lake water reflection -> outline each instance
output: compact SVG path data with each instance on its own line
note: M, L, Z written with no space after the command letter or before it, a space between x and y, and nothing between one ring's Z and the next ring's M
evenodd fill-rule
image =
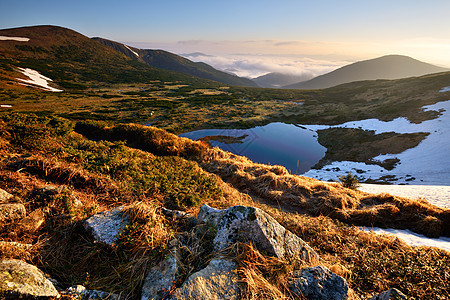
M213 146L217 146L226 151L245 156L255 162L274 165L281 165L285 167L295 174L301 174L307 171L325 155L326 149L317 142L317 135L314 131L298 126L292 124L278 123L272 123L265 126L260 126L249 129L210 129L194 131L181 134L180 136L196 140L208 137L216 137L209 140ZM229 140L225 137L236 137Z

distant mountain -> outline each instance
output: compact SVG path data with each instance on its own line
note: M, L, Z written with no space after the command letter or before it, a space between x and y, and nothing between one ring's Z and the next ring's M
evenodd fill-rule
M279 88L288 85L311 79L314 76L308 75L296 75L279 73L273 72L275 73L270 73L251 79L255 82L261 87L268 88Z
M385 79L397 79L424 75L434 73L449 71L450 69L443 68L419 61L407 56L395 55L388 55L379 58L358 62L345 66L326 74L314 78L310 80L285 86L282 88L299 89L317 89L326 88L349 82L368 80Z
M214 57L213 55L210 55L199 52L195 52L193 53L188 53L180 54L181 56L186 57Z
M129 58L125 55L72 30L56 26L33 26L0 30L0 36L4 36L28 38L28 41L6 40L0 41L0 67L6 69L14 66L33 69L52 79L63 88L73 88L80 87L87 82L125 83L132 82L147 82L151 80L173 81L178 80L189 82L203 82L211 84L211 82L188 75L156 68Z
M127 46L123 44L101 38L93 38L95 41L119 51L129 57L145 63L149 65L157 68L185 73L194 76L205 79L212 80L225 84L241 86L250 86L257 87L256 83L249 79L240 77L224 72L220 71L205 63L199 62L194 62L184 57L162 50L140 49Z

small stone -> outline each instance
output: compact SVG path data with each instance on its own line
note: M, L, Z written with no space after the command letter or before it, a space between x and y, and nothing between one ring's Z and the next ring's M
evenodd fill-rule
M44 187L42 190L45 194L50 195L57 195L69 189L66 188L68 187L62 186L64 185L58 186L52 186L51 185Z
M37 209L32 212L26 217L21 220L20 219L19 225L24 228L28 230L33 232L40 228L45 221L45 215L41 209Z
M12 203L8 204L0 204L0 221L8 221L18 219L25 217L26 213L26 210L24 205L19 203Z
M237 263L223 259L214 259L209 263L207 267L191 275L182 286L173 293L172 298L177 300L192 299L217 300L222 299L228 299L230 300L239 299L240 290L237 284L238 280L237 274L233 271L237 268Z
M111 210L95 214L86 220L83 225L88 232L91 232L95 240L98 242L104 243L108 245L113 245L117 242L120 237L120 233L131 223L131 219L125 212L125 207L121 206L122 207L117 207Z
M12 242L0 241L0 248L7 248L21 250L23 250L30 251L33 245L31 244L27 244L16 242Z
M302 295L308 299L323 300L343 300L349 298L349 288L345 279L333 273L325 267L319 266L306 268L299 271L295 271L293 277L290 281L289 288L291 292L299 297Z
M404 300L408 299L407 296L397 289L393 288L370 298L367 300Z
M76 208L79 208L83 206L83 202L82 202L79 200L75 198L73 202L73 206Z
M76 285L76 286L69 287L66 291L67 294L82 297L80 298L84 300L99 299L118 300L119 299L119 295L106 292L98 290L89 290L84 287L84 286L80 285Z
M11 201L14 197L13 195L2 189L0 189L0 203L7 203Z
M6 260L1 262L0 263L0 295L4 295L10 297L24 298L41 297L56 297L60 295L54 286L44 275L38 268L34 266L19 260Z
M182 218L190 216L189 215L189 214L185 212L177 210L172 210L162 207L161 206L161 210L164 215L168 217Z

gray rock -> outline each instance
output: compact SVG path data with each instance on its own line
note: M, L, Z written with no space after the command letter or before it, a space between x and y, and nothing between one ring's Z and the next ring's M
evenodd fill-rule
M325 267L319 266L302 269L299 271L295 271L293 277L289 283L289 288L291 292L299 297L302 295L308 299L315 300L334 300L349 299L349 288L345 279L335 274Z
M207 267L191 275L182 286L173 293L172 299L181 300L188 299L203 300L235 299L239 299L239 288L237 284L238 278L235 272L233 272L237 267L237 263L223 259L214 259L209 263Z
M26 210L24 205L19 203L10 203L8 204L0 204L0 221L8 221L25 217L26 213Z
M19 260L7 260L0 262L0 295L8 297L26 298L37 297L55 297L60 295L54 286L44 275L38 268L34 266Z
M206 222L204 223L209 222L212 226L217 226L221 218L225 212L224 210L221 210L213 208L206 204L201 207L197 217L197 223Z
M161 210L163 214L167 217L182 218L188 217L191 216L187 213L183 211L176 210L172 210L162 207L161 206Z
M217 210L205 205L200 210L198 218L199 221L208 222L217 227L217 233L214 239L215 249L218 251L223 249L237 241L249 242L250 241L254 242L258 249L276 257L281 259L292 260L303 260L307 262L321 261L319 255L305 242L297 236L282 226L272 217L260 209L252 207L240 206L236 206L230 207L224 211Z
M121 207L117 207L111 210L95 214L86 220L83 225L87 231L92 233L93 236L96 241L104 243L108 245L113 245L117 242L120 237L120 233L125 229L125 227L131 223L131 218L125 213L125 209L122 205Z
M13 195L2 189L0 189L0 203L7 203L11 201L14 197Z
M407 296L400 291L394 288L393 288L370 298L367 300L399 300L408 299Z
M78 286L73 286L67 289L66 292L67 294L75 296L78 296L78 298L83 300L100 299L117 300L119 299L119 295L106 292L97 290L89 290L85 288L85 287L81 285L76 285Z
M62 185L60 186L54 186L50 185L43 188L42 191L43 192L48 195L57 195L62 193L66 191L68 191L68 189L67 187Z
M171 252L160 264L150 270L145 279L142 290L141 296L141 300L160 300L166 297L172 289L174 285L176 273L178 268L178 264L176 252Z

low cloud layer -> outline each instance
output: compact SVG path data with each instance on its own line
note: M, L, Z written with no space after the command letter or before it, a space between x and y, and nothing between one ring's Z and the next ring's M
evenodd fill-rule
M219 55L211 55L199 53L181 54L192 61L207 63L217 69L227 72L235 74L242 77L254 78L272 72L295 75L300 75L311 78L334 70L349 63L345 61L333 61L321 60L304 57L278 56L272 55L233 54Z

